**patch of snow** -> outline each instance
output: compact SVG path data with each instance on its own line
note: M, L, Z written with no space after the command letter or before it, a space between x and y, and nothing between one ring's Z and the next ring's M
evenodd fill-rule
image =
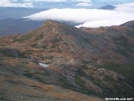
M49 67L47 64L39 63L39 65L45 68Z

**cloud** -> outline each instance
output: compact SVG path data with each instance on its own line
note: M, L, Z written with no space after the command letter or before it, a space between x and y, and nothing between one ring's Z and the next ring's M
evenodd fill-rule
M23 2L91 2L91 0L23 0Z
M107 10L91 9L71 9L68 8L64 9L52 9L45 11L43 11L39 13L26 17L24 18L28 18L34 20L43 20L50 19L60 21L70 21L78 23L82 23L83 24L76 26L79 27L95 27L104 26L119 25L125 22L132 20L134 20L134 11L132 14L132 12L130 13L126 12L122 12L115 10L111 11L113 10Z
M73 2L91 2L91 0L70 0Z
M79 3L75 5L78 6L83 6L88 7L93 5L90 3Z
M25 8L29 7L33 7L33 4L31 3L17 3L17 0L11 0L13 1L9 0L0 0L0 7L25 7Z
M53 7L54 4L55 6L55 8L57 6L58 7L57 3L59 3L59 4L63 2L68 4L69 2L70 4L70 6L75 5L77 3L79 3L75 6L91 6L91 0L0 0L0 7L38 7L42 2L42 5L44 5L49 8L49 7ZM45 5L48 3L53 3L50 5ZM61 6L63 7L66 5ZM55 5L54 3L55 3L57 4Z
M66 2L66 0L23 0L23 2L37 2L35 3L42 2Z
M133 14L134 10L134 3L125 3L123 4L118 4L115 9L116 11L125 12L130 12L131 13L132 12Z

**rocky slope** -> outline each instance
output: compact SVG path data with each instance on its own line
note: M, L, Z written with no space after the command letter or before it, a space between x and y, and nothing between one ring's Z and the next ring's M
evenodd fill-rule
M41 99L53 98L57 98L56 89L63 90L64 96L57 99L63 99L67 101L76 101L76 98L82 101L86 101L91 98L88 96L93 96L102 98L109 97L129 97L131 98L134 94L134 69L133 65L134 57L134 34L133 29L127 27L121 26L102 27L93 29L89 28L80 28L80 29L61 23L50 20L48 20L38 29L30 32L26 34L20 35L13 35L2 37L0 37L0 68L4 79L0 80L4 83L2 84L12 85L12 83L18 86L20 83L20 86L26 87L33 92L39 92L38 91L40 88L42 91L44 86L48 87L47 92L48 96ZM65 96L69 91L74 93L74 98L64 99L69 97ZM5 86L5 92L2 92L1 99L5 99L5 93L8 97L10 93L6 93L7 90ZM8 73L11 76L16 76L15 82L14 79L8 80L8 75L6 79L5 77ZM47 64L49 66L46 68L39 66L39 63ZM34 82L39 85L31 85L25 81ZM25 94L21 94L17 96L21 96L25 98L29 98ZM9 88L11 92L12 90L16 95L16 90ZM66 92L62 88L71 89ZM53 93L49 92L49 89L52 89ZM22 78L23 80L18 81L17 79ZM82 95L77 98L78 94ZM74 91L80 92L80 93L73 92ZM35 93L34 97L36 98L36 93ZM97 99L93 98L94 101ZM82 93L86 95L79 94ZM60 86L61 88L57 88ZM24 93L24 91L21 92Z
M51 85L46 83L42 81L40 77L42 77L45 79L49 78L47 79L51 80L51 76L49 72L45 69L43 69L39 66L38 65L31 62L31 60L19 58L18 59L9 57L4 57L4 59L0 61L0 101L102 101L101 99L84 95L80 93L65 89L59 86L55 86L51 84ZM28 72L31 72L32 75L28 74ZM23 65L26 64L30 66Z

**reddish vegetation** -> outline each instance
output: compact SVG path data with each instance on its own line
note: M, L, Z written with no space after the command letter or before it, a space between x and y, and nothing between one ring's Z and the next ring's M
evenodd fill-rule
M133 83L134 77L133 68L134 54L134 32L132 28L121 26L117 26L94 28L80 28L80 29L64 24L49 20L48 20L38 29L30 32L26 34L5 36L6 37L0 37L0 62L2 73L3 78L0 79L2 83L0 84L4 90L8 91L7 86L13 93L10 98L14 97L14 99L17 99L14 95L21 91L20 95L18 94L19 97L23 96L25 100L28 95L36 98L45 99L49 99L48 101L52 99L59 99L62 101L66 101L68 98L72 101L83 101L83 99L87 99L84 101L99 101L100 99L93 98L73 91L77 91L88 95L93 95L104 98L105 96L114 97L117 95L121 97L124 96L124 97L133 95ZM40 67L38 63L44 63L49 65L49 68L44 69ZM2 91L3 95L2 95L1 99L5 99L9 95L8 93L3 97L5 92ZM28 96L29 101L35 101ZM66 90L62 88L72 89L70 90ZM10 86L13 82L13 84L10 88ZM62 87L56 87L60 85ZM120 93L123 92L123 94ZM13 101L19 101L15 100Z
M125 45L129 46L133 44L133 34L130 36L132 29L126 27L118 26L107 27L93 28L94 29L88 28L81 28L79 29L63 24L49 20L42 26L42 27L34 31L21 35L14 35L1 38L1 44L3 44L9 47L14 48L23 52L29 53L28 50L32 52L33 56L34 54L49 53L54 53L68 55L75 59L87 61L94 62L101 61L102 63L107 62L111 62L114 60L114 62L121 63L129 64L133 63L132 58L134 58L133 54L125 49L126 46L123 45ZM127 51L126 55L127 54L128 54L132 57L131 58L125 56L119 52L119 48L123 51ZM126 37L124 41L121 37ZM119 58L117 59L113 59L115 58Z

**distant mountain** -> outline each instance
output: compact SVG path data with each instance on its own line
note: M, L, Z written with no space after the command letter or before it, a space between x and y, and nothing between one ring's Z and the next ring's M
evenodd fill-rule
M44 22L44 20L35 20L25 19L19 18L21 19L6 19L0 20L0 36L8 35L17 34L21 34L26 33L32 30L36 30L35 29L40 27ZM72 22L60 21L66 23L70 25L73 25L74 26L79 24L77 23Z
M20 8L6 7L0 7L0 20L3 19L12 19L13 18L14 19L21 18L25 16L28 16L35 13L39 13L38 12L46 10L47 9L41 9L27 8Z
M113 10L115 7L111 5L106 5L101 7L98 9L109 10Z
M22 34L30 31L40 27L44 22L45 21L37 21L25 19L3 19L5 20L0 20L0 36L6 35L17 34Z
M134 29L134 20L132 21L130 21L120 25L121 26L129 27L130 28Z
M36 96L37 98L44 98L44 99L48 97L46 95L45 97L40 95L45 94L40 92L46 92L45 95L47 94L48 95L51 94L51 97L48 98L53 98L54 100L48 99L47 101L56 101L54 98L59 96L55 95L59 94L60 95L59 98L57 101L60 99L65 99L65 95L61 96L61 94L67 94L65 93L67 91L63 90L63 88L69 89L83 94L86 94L89 98L90 96L96 96L104 99L105 97L114 98L118 96L119 98L128 97L128 98L131 98L134 94L134 32L133 32L133 29L131 29L123 26L100 27L100 28L76 28L72 26L63 23L59 23L59 22L48 20L41 27L25 34L11 35L9 36L0 37L0 66L1 66L2 73L1 74L2 76L7 77L2 79L0 79L2 81L2 88L4 89L0 91L1 95L3 98L8 100L7 98L11 97L11 98L17 99L18 96L22 97L22 99L26 101L25 99L33 98L36 101ZM69 99L79 99L76 96L81 97L80 101L85 100L86 101L84 95L79 96L75 92L71 93L73 96L70 96ZM39 65L40 63L48 66L47 68ZM59 91L61 91L58 87L62 88L62 91L61 94L59 94ZM54 93L50 93L50 90L52 91L53 90L52 87L54 87ZM24 90L20 89L26 87L28 89L28 93L27 90L25 89ZM16 89L13 89L13 87L18 87ZM12 92L11 94L8 92L8 90ZM55 92L55 90L58 91L57 94ZM6 88L5 85L9 85ZM66 101L66 100L61 100L61 101ZM15 85L19 85L19 87ZM31 98L31 94L33 94ZM66 98L68 100L68 96ZM14 100L14 101L18 101L18 100ZM18 93L15 92L19 91ZM19 79L16 78L19 77Z

